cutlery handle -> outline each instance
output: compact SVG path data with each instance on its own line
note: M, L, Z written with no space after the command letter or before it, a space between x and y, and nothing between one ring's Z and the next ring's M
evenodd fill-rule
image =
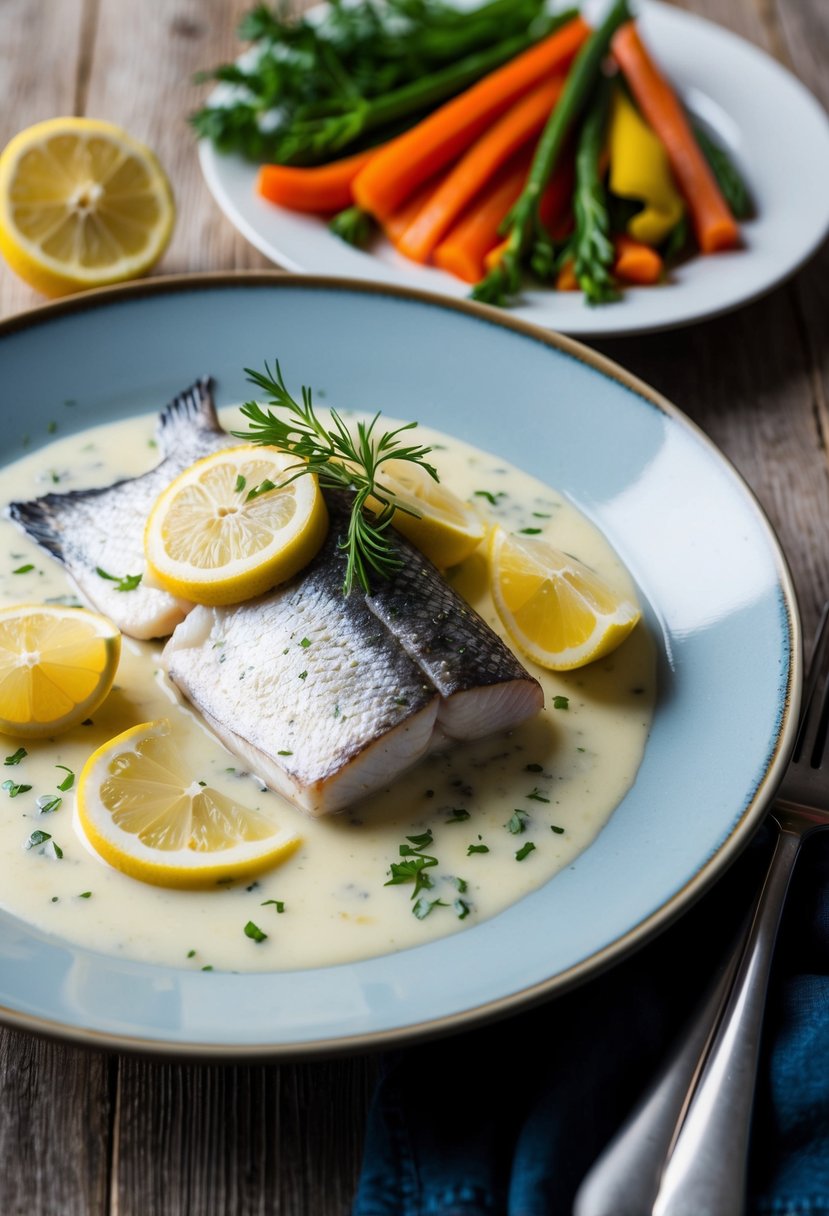
M650 1213L658 1191L662 1171L714 1034L744 950L751 921L746 918L725 961L692 1018L681 1034L676 1045L636 1108L584 1178L575 1199L573 1216L646 1216Z
M697 1087L667 1163L653 1208L653 1216L741 1216L744 1209L745 1175L758 1056L768 980L780 918L802 838L801 833L782 826L751 925L748 942Z

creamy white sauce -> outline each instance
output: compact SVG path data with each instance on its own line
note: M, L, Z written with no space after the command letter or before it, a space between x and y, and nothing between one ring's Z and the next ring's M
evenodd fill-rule
M313 821L269 791L214 739L159 671L160 645L125 640L116 686L92 721L53 740L27 741L0 736L1 778L33 787L15 797L0 788L1 908L48 933L110 954L197 969L274 970L327 965L404 949L462 929L495 914L566 867L595 837L633 781L644 749L654 701L655 650L642 623L609 658L569 674L554 674L523 660L544 687L546 707L536 718L512 732L431 756L390 787L341 815ZM131 725L167 716L198 778L300 830L304 844L291 859L257 879L207 891L179 891L146 885L107 866L81 838L74 813L74 790L58 791L68 769L77 775L92 750ZM439 433L420 427L417 440L436 444L435 461L445 484L509 530L537 527L551 543L577 556L619 587L631 590L630 579L602 535L557 493L499 460ZM159 460L153 441L155 414L92 429L58 441L2 469L3 498L8 501L100 485L143 472ZM62 568L4 518L0 523L0 603L35 603L76 594ZM446 901L421 920L412 915L411 885L384 886L405 838L432 830L435 886L426 895ZM504 635L486 589L486 559L477 554L452 574L452 581L496 630ZM33 830L47 831L62 849L24 847ZM523 832L514 835L506 827L516 809L527 813ZM36 800L46 794L62 798L59 808L44 814ZM245 936L244 926L252 920L268 937L260 943ZM1 765L22 744L29 754L16 766ZM530 841L536 848L519 861L515 854ZM233 411L223 412L223 425L235 425ZM555 708L555 697L567 697L567 708ZM477 490L497 497L494 507ZM490 850L468 854L470 845Z

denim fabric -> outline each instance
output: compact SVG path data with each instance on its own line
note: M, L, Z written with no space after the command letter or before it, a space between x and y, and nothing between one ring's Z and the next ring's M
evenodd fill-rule
M638 1097L711 976L713 967L755 893L773 843L766 829L712 891L654 943L579 989L509 1020L384 1057L370 1116L362 1171L352 1216L568 1216L581 1178ZM767 1022L766 1044L759 1082L747 1211L754 1216L803 1216L829 1211L829 836L808 843L797 874L781 938Z

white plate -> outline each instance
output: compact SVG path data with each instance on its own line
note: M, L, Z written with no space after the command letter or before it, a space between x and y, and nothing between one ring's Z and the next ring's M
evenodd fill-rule
M607 361L569 341L481 308L368 284L268 274L158 280L70 299L0 325L4 460L13 459L23 422L34 446L48 442L50 420L61 415L61 432L157 408L201 373L216 376L219 405L245 399L245 369L278 356L291 382L311 384L331 403L412 418L471 440L564 491L604 530L635 578L659 655L659 692L653 725L635 783L594 843L570 867L502 913L459 934L416 948L351 964L272 974L224 974L148 965L84 950L0 913L0 1021L92 1043L186 1054L286 1056L396 1042L505 1013L572 985L645 940L687 906L734 858L764 814L791 747L800 686L799 630L791 583L775 538L753 497L717 450L678 410Z
M688 105L728 150L750 185L757 216L742 226L744 249L693 260L672 271L670 281L657 288L628 289L621 302L596 308L585 305L580 294L537 290L527 291L511 315L569 334L593 336L642 332L677 326L726 312L766 292L796 270L819 246L829 227L829 120L812 95L776 62L747 42L703 19L650 0L642 5L641 25L644 38ZM266 256L286 269L307 273L342 275L424 289L460 299L468 296L469 286L435 268L414 266L381 238L371 253L355 250L331 234L323 220L290 212L268 203L255 194L256 167L235 156L219 155L208 142L200 142L200 160L206 182L218 204L241 233Z

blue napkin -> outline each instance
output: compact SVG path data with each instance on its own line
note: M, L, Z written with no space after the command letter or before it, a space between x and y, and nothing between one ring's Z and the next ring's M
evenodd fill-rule
M638 953L574 991L509 1020L384 1056L369 1118L363 1164L352 1216L569 1216L580 1180L637 1100L711 976L713 967L757 890L773 844L771 830L764 828L729 872L679 922ZM793 1216L829 1212L829 837L807 842L798 867L779 944L769 1003L753 1133L747 1211L758 1216Z

